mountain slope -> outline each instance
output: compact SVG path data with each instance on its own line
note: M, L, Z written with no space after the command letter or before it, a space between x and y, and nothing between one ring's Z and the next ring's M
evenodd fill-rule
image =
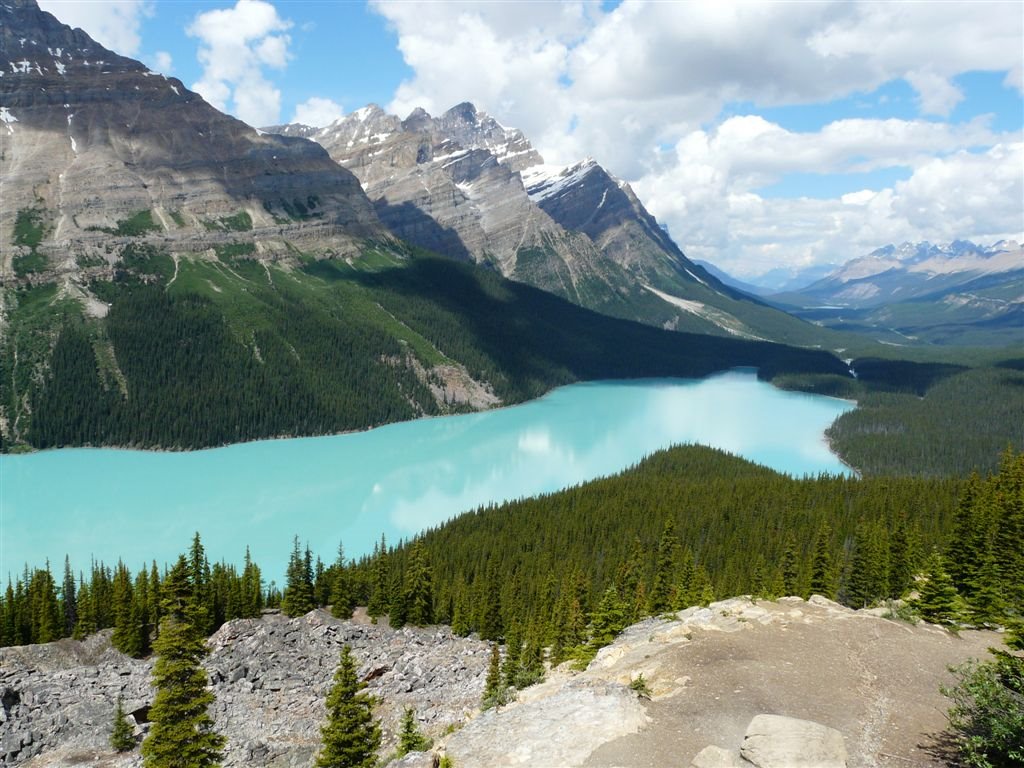
M794 292L772 295L770 299L799 315L836 328L886 333L895 342L918 341L964 344L1020 344L1024 301L1024 248L1014 242L1000 242L985 248L968 241L956 241L944 246L926 242L884 246L863 257L853 259L815 283Z
M466 102L435 118L419 108L403 120L374 105L366 106L312 134L303 126L277 126L266 130L310 137L322 144L336 161L357 174L382 221L401 239L446 255L494 267L505 276L548 290L579 304L608 314L673 329L810 344L823 339L821 330L797 321L731 288L687 259L628 187L591 159L565 169L547 166L520 130L507 128Z
M347 255L357 253L364 239L389 239L356 180L311 142L266 135L214 109L178 81L149 71L144 65L104 49L80 30L73 30L39 9L34 0L12 0L0 5L0 99L4 204L0 210L0 242L4 243L0 280L59 275L78 282L111 267L127 246L147 242L182 254L200 254L220 245L243 243L260 256L287 253L286 241L304 250Z
M305 139L266 135L218 112L180 85L100 47L80 30L71 30L28 0L0 4L0 78L3 198L0 254L0 449L81 445L193 448L264 437L336 432L432 414L518 402L579 379L668 375L698 376L736 365L758 365L766 378L782 370L847 373L835 357L763 343L670 333L598 315L473 265L419 256L387 232L355 176L332 161L322 147ZM477 151L451 183L471 185L475 172L518 185L519 174L494 161L489 149ZM499 201L489 208L509 227L520 226L518 203ZM475 129L492 148L508 132L482 122ZM541 229L559 230L522 192L521 198ZM465 120L455 114L439 128L457 135ZM569 233L568 240L589 243L585 235ZM500 231L488 222L487 239Z
M590 312L542 291L451 260L375 251L356 259L264 264L231 257L173 262L167 254L155 251L134 255L112 282L95 280L86 287L103 301L104 318L83 318L81 303L52 284L9 293L3 359L14 375L0 382L5 443L44 447L81 444L192 448L263 437L336 432L421 416L523 401L558 385L585 379L648 376L699 376L737 365L757 366L766 379L784 370L846 375L845 365L831 355L773 344L664 331Z

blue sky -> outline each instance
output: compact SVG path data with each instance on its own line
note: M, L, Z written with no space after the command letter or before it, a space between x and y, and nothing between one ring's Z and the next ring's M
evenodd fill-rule
M43 7L112 48L180 79L217 106L255 125L298 120L319 125L373 101L402 116L418 105L435 114L465 99L527 133L549 163L567 164L590 155L628 182L687 252L748 279L774 268L843 261L891 241L1022 238L1024 227L1024 105L1022 101L1024 18L1020 2L810 3L483 2L425 3L241 0L220 3L183 0L42 0Z

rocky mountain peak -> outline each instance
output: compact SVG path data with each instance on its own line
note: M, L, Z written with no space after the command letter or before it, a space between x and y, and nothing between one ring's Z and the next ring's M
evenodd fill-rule
M199 253L226 245L269 256L289 253L289 242L308 252L353 253L364 238L387 237L354 176L332 162L321 146L296 138L266 135L216 110L178 80L151 72L141 63L109 51L80 30L71 29L29 1L0 3L0 112L5 145L0 167L4 180L4 203L0 212L0 264L0 279L52 280L62 275L75 278L108 272L126 246L143 244L179 253ZM25 241L26 221L39 236Z

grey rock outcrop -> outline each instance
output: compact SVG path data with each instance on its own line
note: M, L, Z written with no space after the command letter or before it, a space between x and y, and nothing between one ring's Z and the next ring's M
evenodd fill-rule
M691 768L749 768L750 764L745 762L737 753L717 746L711 745L700 751L691 762Z
M460 768L499 768L522 765L580 766L598 745L610 739L640 731L648 722L643 705L634 693L622 684L578 679L561 685L548 696L543 689L525 694L522 702L510 708L488 710L452 736L446 745L446 752Z
M357 175L383 223L397 236L424 248L464 260L491 265L507 277L534 285L597 311L675 329L754 337L757 333L734 313L749 309L752 303L688 260L628 187L591 159L565 169L548 166L520 130L506 127L469 103L461 103L436 118L417 108L404 121L374 105L365 106L310 135L306 126L276 126L267 130L310 137L324 146L337 162Z
M150 71L142 64L103 48L82 31L62 24L30 0L9 0L0 6L0 142L0 172L4 180L4 204L0 208L0 280L52 280L61 276L82 277L111 268L127 245L150 245L174 253L201 254L218 245L251 242L257 255L269 257L289 253L289 246L318 254L353 255L365 239L389 239L355 177L334 163L319 145L302 139L268 135L216 110L177 80ZM14 260L30 252L46 264L16 270ZM37 245L24 235L28 216L39 226L41 241Z
M452 636L448 628L391 630L381 626L336 620L320 610L293 620L276 615L225 624L210 640L211 653L204 662L216 700L212 710L217 729L228 736L225 766L308 766L315 755L325 714L324 701L330 687L342 644L350 644L371 693L380 699L376 712L382 723L385 753L394 747L405 707L413 707L423 732L433 737L458 724L479 705L488 658L488 644ZM0 743L4 765L19 765L35 757L35 765L51 765L68 756L106 748L113 711L118 695L144 731L153 693L150 686L151 662L130 659L109 648L109 630L81 643L75 641L0 650Z
M741 757L759 768L847 768L847 754L842 734L837 730L812 721L774 715L758 715L749 724L741 749Z

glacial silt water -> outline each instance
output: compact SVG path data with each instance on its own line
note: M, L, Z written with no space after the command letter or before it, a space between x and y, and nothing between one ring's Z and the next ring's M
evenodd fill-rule
M66 449L0 458L0 577L17 576L26 564L40 567L48 560L58 579L67 553L75 570L88 570L91 557L113 565L120 556L133 571L154 558L161 566L187 549L194 531L200 532L210 559L240 564L247 544L267 579L281 580L294 535L331 563L340 540L351 557L369 552L383 532L391 543L480 505L557 490L626 468L657 449L682 442L715 446L792 475L848 472L826 444L822 433L836 417L854 405L846 401L778 390L745 371L733 371L700 380L667 379L584 383L561 388L534 402L484 413L425 419L338 436L260 441L195 452L152 452L110 449Z

